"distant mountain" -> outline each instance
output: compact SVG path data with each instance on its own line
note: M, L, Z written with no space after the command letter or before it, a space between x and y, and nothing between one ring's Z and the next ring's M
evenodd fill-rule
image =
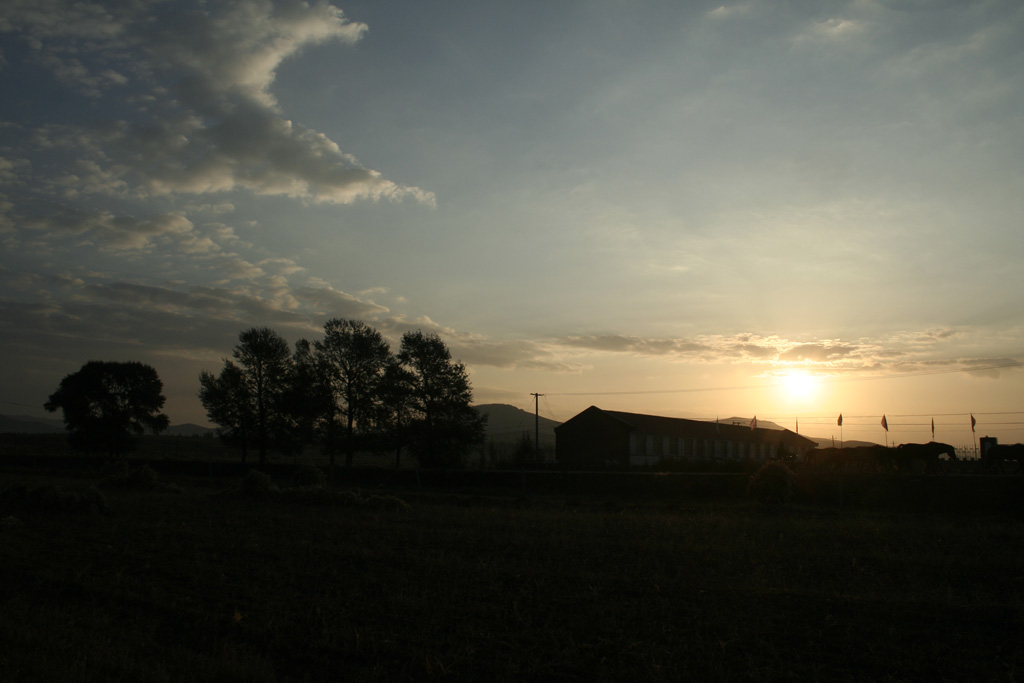
M12 416L0 415L0 433L59 433L65 431L63 420L51 418L42 418L23 415ZM202 436L215 430L190 423L179 425L173 425L163 432L163 435Z
M753 418L749 417L731 417L718 420L722 424L745 426L749 426ZM782 430L786 428L768 420L757 419L757 427L761 429L767 429Z
M178 425L172 425L162 432L161 435L176 436L202 436L215 433L215 429L205 427L191 423L186 423Z
M836 447L840 446L840 442L829 437L806 437L816 442L818 448ZM734 417L719 420L723 424L734 424L748 427L752 418ZM788 427L781 426L776 423L766 420L758 419L757 428L781 430L786 429L793 430ZM879 445L873 442L853 440L845 440L841 445L850 448Z
M0 433L58 433L64 431L64 422L58 419L34 417L25 415L9 416L0 414Z
M820 437L816 438L812 437L807 437L817 442L819 448L839 447L850 448L880 445L873 442L854 440L848 440L841 442L828 437Z
M540 446L554 448L554 428L562 423L542 417L536 418L534 414L507 404L485 404L473 407L477 412L487 416L486 436L491 442L498 443L517 444L525 432L533 440L538 424L540 433Z
M837 440L833 441L831 437L808 437L809 439L816 442L818 448L839 447L841 443ZM738 417L730 417L718 420L720 423L725 424L745 426L749 426L752 418ZM763 420L759 418L757 424L758 429L771 429L778 430L789 429L793 431L791 428L782 426L769 420ZM842 446L850 448L879 445L872 442L853 440L847 440L842 442Z

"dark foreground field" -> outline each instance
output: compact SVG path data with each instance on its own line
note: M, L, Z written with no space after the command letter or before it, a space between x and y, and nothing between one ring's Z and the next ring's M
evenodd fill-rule
M23 502L4 511L0 532L0 680L167 680L637 680L1015 680L1024 666L1024 523L1011 517L793 507L773 511L739 500L618 501L608 497L516 496L406 490L303 492L248 497L222 493L238 481L164 477L154 489L101 487L102 499L84 492L97 478L0 470L0 490L22 482Z

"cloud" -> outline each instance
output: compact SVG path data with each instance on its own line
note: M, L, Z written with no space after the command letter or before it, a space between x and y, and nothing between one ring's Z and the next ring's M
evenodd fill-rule
M735 3L728 5L721 5L707 12L707 16L715 20L721 20L730 18L748 13L752 9L749 3Z
M214 270L222 277L216 283L223 284L233 280L251 280L265 275L265 271L258 266L249 262L236 254L227 254L217 259L213 266Z
M187 212L194 214L206 214L221 215L233 213L236 210L234 204L230 202L221 202L217 203L195 204L186 204L181 208Z
M388 312L387 308L335 289L329 286L309 286L293 289L291 295L308 307L311 317L325 320L333 318L354 319L373 319Z
M860 20L838 17L831 17L826 19L815 21L807 25L804 30L796 35L793 39L796 44L809 43L820 43L832 45L844 40L850 39L867 31L868 26L866 22Z
M306 47L334 40L353 44L368 30L366 24L348 21L341 10L327 3L265 2L221 3L208 11L205 7L186 12L178 12L160 22L146 47L155 63L174 65L185 70L209 89L231 90L267 108L277 108L277 103L270 90L280 64Z
M476 337L455 338L447 340L453 357L466 364L502 368L517 368L527 366L534 368L545 366L550 369L561 364L539 360L538 356L543 358L547 354L539 344L526 340L492 340Z
M403 186L383 177L381 173L367 168L323 134L294 123L251 103L236 102L224 105L210 120L189 115L155 125L120 124L84 133L87 148L104 150L106 156L116 161L122 179L133 178L135 191L150 196L163 196L181 193L203 195L243 189L258 195L278 195L320 203L349 204L361 199L398 201L407 197L432 206L435 201L434 194L416 187Z
M287 282L277 276L267 277L265 283L252 283L247 287L168 286L78 277L43 275L0 267L0 286L5 295L0 297L0 308L3 312L4 343L35 349L34 353L63 353L73 349L76 357L89 348L130 346L158 350L166 354L194 355L208 349L230 350L239 331L254 325L270 325L295 338L317 334L318 328L312 311L305 307L306 300L317 297L314 292L291 289ZM381 308L349 297L349 312L355 315L382 312ZM341 292L321 292L322 297L344 298ZM69 339L79 339L79 350L65 342Z
M272 257L260 261L257 265L262 268L267 269L272 269L281 275L293 275L297 273L303 272L305 268L296 263L293 259L282 257Z
M606 352L622 352L656 356L673 355L699 355L712 349L701 342L683 339L649 339L620 335L589 335L565 337L556 340L557 344L567 347Z
M962 361L969 375L989 379L999 379L1002 373L1007 370L1018 369L1024 364L1024 359L1018 358L993 358L989 359L973 359Z
M131 117L101 120L87 126L65 124L38 126L31 138L37 146L73 157L65 162L66 170L47 180L67 198L82 195L136 196L199 195L244 190L260 195L279 195L317 203L346 204L362 199L399 201L408 198L432 206L436 200L432 192L399 184L366 167L325 135L281 116L281 108L270 90L280 65L306 48L333 40L353 44L366 32L365 24L349 21L339 9L325 3L285 2L187 3L155 21L149 5L120 5L110 10L105 3L17 3L7 9L0 31L15 33L29 44L37 61L64 83L73 83L92 98L106 98L136 110Z
M581 367L580 355L589 353L672 358L684 362L762 366L769 375L781 367L799 367L825 375L851 377L865 374L955 372L979 368L971 374L994 375L1000 369L988 367L996 363L988 357L969 359L955 356L949 343L969 335L965 330L933 329L899 333L883 337L848 340L828 339L796 341L777 336L764 336L752 333L732 335L702 335L689 339L666 339L616 335L601 335L560 337L535 347L532 360L519 360L519 367L528 367L533 363L574 364Z
M146 250L159 243L186 240L194 251L196 247L193 223L180 214L160 214L144 218L128 216L118 216L106 211L95 211L79 210L70 206L64 206L46 214L30 216L18 216L18 223L32 231L42 233L44 240L53 240L63 235L75 237L79 246L93 245L102 251L120 252Z
M13 159L0 156L0 184L12 184L16 182L21 174L29 169L32 164L26 159Z
M857 350L856 346L841 343L821 342L819 343L807 343L797 344L778 354L777 359L784 362L799 362L824 363L835 362L848 357Z
M124 171L124 167L102 168L97 162L90 160L79 160L72 165L75 172L66 173L54 179L53 183L62 189L62 195L66 198L73 198L83 194L102 194L114 196L122 196L126 194L128 189L128 184L120 177Z
M220 248L210 237L199 234L190 220L179 213L158 214L142 218L116 214L106 211L79 210L72 206L62 206L49 213L30 216L19 215L18 224L41 235L44 243L53 242L63 236L75 237L75 247L92 246L103 252L129 252L148 251L159 245L176 244L186 253L195 254L215 251Z

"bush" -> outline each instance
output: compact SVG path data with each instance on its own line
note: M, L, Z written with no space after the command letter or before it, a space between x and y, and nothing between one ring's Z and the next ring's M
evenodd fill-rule
M768 505L779 505L787 503L791 500L796 489L797 480L794 474L784 463L777 461L772 461L763 465L751 478L748 488L748 496L760 503Z
M100 485L105 488L111 488L127 490L146 491L154 490L158 485L156 472L146 465L140 468L132 470L125 470L117 474L108 476L101 480Z
M250 470L242 480L240 486L240 494L247 497L258 497L276 493L280 490L274 483L272 478L266 473L255 470Z
M292 478L292 482L294 486L306 488L322 488L326 486L326 476L320 468L309 464L303 464L298 467L293 474Z
M174 483L169 484L158 481L158 474L150 467L145 465L137 469L129 470L125 468L114 474L107 476L99 482L100 488L147 492L161 491L177 493L182 493L181 489Z
M106 500L100 491L93 487L79 492L66 491L52 485L45 485L30 489L22 484L14 484L0 493L0 511L7 515L31 513L100 513L108 510Z
M358 491L337 491L328 489L324 487L293 487L284 489L280 492L282 500L296 504L360 508L389 511L401 511L409 509L409 505L403 500L391 495L364 494Z

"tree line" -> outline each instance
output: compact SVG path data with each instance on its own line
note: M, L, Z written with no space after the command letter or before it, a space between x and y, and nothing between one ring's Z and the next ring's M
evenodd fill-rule
M328 458L332 471L338 456L344 454L346 467L352 465L354 454L360 451L393 452L397 467L406 448L423 467L459 467L470 450L484 440L484 419L471 408L472 390L464 365L452 359L450 351L438 335L418 331L404 333L396 354L378 331L359 320L331 319L324 324L324 338L312 342L301 338L292 351L285 340L270 327L256 327L245 330L219 373L201 372L199 397L211 422L218 424L222 438L241 449L243 462L254 448L262 464L269 450L290 452L308 445L317 446Z
M460 467L471 449L483 442L485 419L471 407L472 390L464 364L454 361L440 336L419 331L404 333L396 353L380 333L360 320L332 319L325 323L323 338L312 342L301 338L292 349L281 335L269 327L253 327L239 333L238 342L217 374L203 370L199 376L199 399L224 442L240 449L243 462L255 450L262 465L271 450L291 455L307 447L318 448L329 460L332 472L339 454L350 467L357 451L393 452L397 468L406 450L424 467ZM66 376L44 406L50 411L62 410L72 447L89 452L104 451L115 458L134 447L134 438L147 429L159 434L170 422L160 411L163 405L162 384L155 370L145 364L90 361L77 372Z

